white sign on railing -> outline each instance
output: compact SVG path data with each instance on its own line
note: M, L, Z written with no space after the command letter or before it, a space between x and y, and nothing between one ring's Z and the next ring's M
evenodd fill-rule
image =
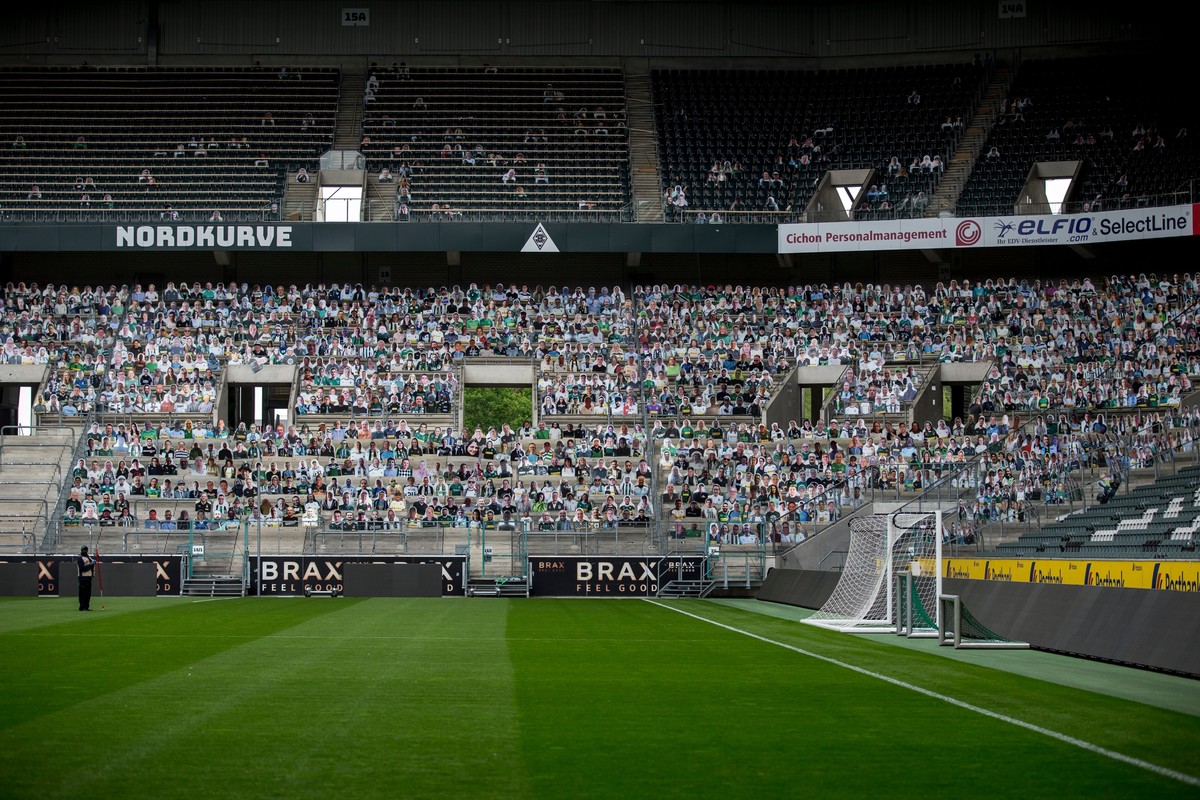
M1000 217L955 218L949 217L810 224L782 224L778 226L778 245L780 253L810 253L848 251L1000 247L1044 245L1083 245L1119 241L1192 236L1195 216L1191 204L1082 214L1042 215L1015 215Z
M1026 2L1023 0L1000 0L999 5L999 19L1020 18L1026 18Z
M341 8L341 24L344 26L355 26L364 27L369 26L369 8Z

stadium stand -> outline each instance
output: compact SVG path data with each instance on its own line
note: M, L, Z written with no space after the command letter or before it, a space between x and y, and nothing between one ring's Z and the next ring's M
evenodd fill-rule
M1196 489L1200 468L1194 466L1180 469L1177 473L1085 509L1065 515L1029 534L1022 534L1016 541L1001 543L997 549L1000 554L1022 556L1075 554L1086 557L1113 558L1167 558L1194 557L1196 546L1195 534L1200 528L1200 491Z
M1083 500L1077 470L1113 467L1113 441L1124 442L1124 468L1144 466L1153 453L1189 444L1197 415L1179 408L1200 369L1195 280L1187 274L1053 282L983 281L920 286L814 285L782 289L727 286L637 286L628 298L621 290L490 285L420 290L327 285L283 288L168 283L165 290L10 285L5 294L5 361L51 366L35 406L42 423L87 419L82 471L70 479L80 523L121 520L121 495L189 501L207 490L238 498L234 483L272 489L271 521L303 517L317 479L338 478L317 525L385 524L390 518L441 525L475 517L426 503L413 518L407 506L385 508L378 495L405 497L408 470L423 458L432 493L456 474L488 497L487 481L507 479L527 489L526 502L491 509L498 520L506 509L534 523L539 513L578 512L578 505L541 509L535 498L556 492L572 501L599 481L604 503L587 502L580 525L645 517L671 523L676 536L694 520L755 526L753 535L784 544L834 521L881 491L900 499L950 477L966 536L991 523L1049 519L1056 507ZM499 358L533 366L540 423L528 432L458 431L460 364ZM295 427L233 430L214 418L212 402L227 364L296 365ZM937 363L991 362L963 418L915 425L905 394L921 390ZM766 425L762 414L798 364L845 367L820 419ZM229 499L225 522L257 513L253 505ZM126 526L146 523L141 500L130 505ZM177 525L182 506L151 506L160 521L170 509ZM99 508L107 491L114 508Z
M617 221L626 218L630 198L623 73L615 68L532 68L396 67L374 71L367 81L362 145L371 176L371 219L504 220Z
M869 68L812 72L756 70L657 70L652 73L664 200L669 219L693 222L780 222L800 220L821 177L830 169L875 169L877 177L854 210L856 219L879 219L922 215L979 96L985 76L982 65L965 64L891 68Z
M109 437L96 425L84 434L93 445L71 472L67 525L107 524L147 530L204 530L238 524L248 516L261 517L265 525L346 530L400 531L413 528L456 527L530 517L540 529L574 531L647 522L650 505L644 434L635 426L528 425L518 430L461 431L389 419L375 424L302 426L290 429L240 426L232 432L212 426L149 429L131 442L120 429L115 434L116 450L108 452Z
M85 420L80 465L58 497L67 524L141 526L189 511L209 526L255 517L273 525L358 530L517 519L558 530L665 521L677 539L698 529L717 541L791 544L885 492L900 500L948 478L961 512L952 536L967 540L995 522L1033 525L1086 498L1081 470L1142 468L1190 443L1196 415L1181 408L1200 370L1193 276L1141 274L1069 281L965 280L913 286L838 283L787 287L651 285L622 290L491 285L416 290L340 284L279 287L171 282L164 289L10 284L5 294L3 361L50 367L33 407L43 425ZM212 69L21 69L0 72L0 90L16 110L0 130L13 144L0 160L8 214L19 219L209 219L210 210L260 220L298 169L317 171L316 156L329 145L338 101L335 70ZM932 195L939 173L923 157L948 160L987 74L981 65L804 72L661 70L653 74L664 196L676 219L698 221L703 209L739 222L797 219L825 169L874 167L881 182L855 215L867 219L921 212L883 197ZM630 197L620 69L405 67L379 70L366 81L363 149L379 211L390 217L401 194L411 214L428 202L431 219L620 219ZM1193 167L1184 123L1171 146L1155 125L1165 98L1135 89L1110 63L1086 61L1117 101L1079 90L1070 72L1084 62L1026 63L990 141L1002 156L983 156L964 198L1005 196L993 173L1015 182L1034 160L1090 149L1089 181L1116 170L1136 196L1156 196ZM491 359L532 365L537 430L505 433L458 430L463 364ZM297 366L292 429L232 430L214 419L227 365ZM989 362L965 418L916 424L912 412L939 363ZM799 368L830 365L844 368L817 419L766 426L763 414ZM94 112L101 101L152 120L134 131L117 116ZM450 497L454 479L470 503L409 503L410 496ZM113 197L112 208L77 205L93 185ZM1073 141L1033 133L1060 116ZM1143 149L1126 153L1111 129L1127 127ZM125 188L107 191L117 174L145 163ZM780 210L758 213L770 194ZM217 203L234 186L244 196ZM265 511L244 498L269 498Z
M1165 205L1189 201L1186 184L1200 172L1200 159L1187 132L1195 111L1186 103L1180 103L1177 90L1169 81L1148 81L1118 55L1080 59L1035 60L1022 63L956 208L959 216L1012 214L1020 199L1019 194L1035 161L1083 161L1082 183L1068 200L1067 209L1076 212Z
M277 219L287 178L302 169L315 173L319 155L331 145L338 94L338 71L324 67L285 72L264 68L87 67L0 69L0 101L7 109L0 127L0 190L6 219L37 221L106 221L151 220L235 221Z

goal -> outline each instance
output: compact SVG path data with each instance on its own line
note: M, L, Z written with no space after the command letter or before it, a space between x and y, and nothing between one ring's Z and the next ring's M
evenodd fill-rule
M912 614L913 624L907 628L933 637L939 628L937 598L941 592L943 524L941 511L900 512L850 519L850 543L842 573L831 595L821 609L805 619L806 623L840 631L862 633L891 633L903 629L899 620Z
M938 595L938 606L942 622L939 631L938 637L940 645L951 645L957 649L1029 649L1029 644L1025 642L1015 641L999 635L978 621L965 606L958 595Z
M896 633L907 638L939 638L940 628L937 621L938 612L936 599L940 590L938 576L928 576L921 573L920 562L914 562L911 569L897 572L895 578L896 624Z

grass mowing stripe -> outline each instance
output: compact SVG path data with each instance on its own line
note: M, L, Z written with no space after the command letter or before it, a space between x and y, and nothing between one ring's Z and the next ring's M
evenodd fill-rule
M333 610L332 606L320 604L299 604L292 610L267 605L221 604L199 608L186 601L133 598L114 603L120 610L88 614L78 612L72 602L42 600L19 606L28 627L0 633L0 650L5 654L0 666L0 686L5 687L0 702L0 730L80 704L91 704L97 697L157 678L199 660L292 627ZM47 692L43 682L49 672L63 675L55 691ZM219 607L223 623L215 628L209 625ZM162 629L184 632L179 636L160 637ZM190 631L213 631L213 635L192 635ZM127 637L144 639L132 647Z
M1200 680L1121 665L1035 649L1021 650L976 650L939 646L936 639L910 638L899 636L873 636L868 639L872 644L918 651L939 657L1146 705L1200 718ZM705 598L708 604L737 609L776 619L796 621L806 618L814 612L809 609L746 598L710 598Z
M476 601L346 599L277 604L250 599L229 603L178 606L179 616L156 621L163 628L189 627L216 634L228 632L237 642L212 652L172 638L100 638L87 641L99 658L90 665L65 660L30 676L29 694L49 698L65 683L93 683L93 672L109 689L0 731L0 797L49 799L63 797L254 798L293 798L328 794L347 797L527 796L512 728L516 713L511 695L500 690L507 667L504 631L507 606ZM151 677L128 669L128 665L180 651L178 666ZM56 643L37 637L22 637L16 649L45 650ZM79 643L73 626L62 626L62 638ZM262 636L244 636L257 621L263 624ZM55 754L54 769L36 769L50 754ZM403 637L374 635L391 629L409 633ZM7 664L0 664L0 685L6 685ZM0 718L8 700L0 695Z
M966 702L948 695L937 692L830 657L779 641L643 597L647 603L744 636L789 650L929 697L1039 734L1132 766L1193 786L1200 786L1200 778L1114 751L1072 736L1055 731Z
M1051 796L1141 796L1194 798L1192 787L1071 748L1033 733L813 659L796 658L797 654L631 600L596 601L514 601L509 635L541 634L514 646L521 714L520 734L535 797L587 798L640 797L670 798L790 797L800 793L810 797L919 798L960 796L967 785L973 797ZM1036 684L998 675L919 654L878 652L884 662L897 658L916 671L932 669L948 680L984 680L990 691L1015 693L1025 702L1056 703L1055 688ZM813 628L815 638L846 641L851 650L881 648ZM649 630L662 635L658 643L620 643L622 630L632 637ZM1071 697L1072 712L1090 698ZM587 632L604 638L596 643L579 638ZM1080 765L1077 771L1063 769L1068 758Z

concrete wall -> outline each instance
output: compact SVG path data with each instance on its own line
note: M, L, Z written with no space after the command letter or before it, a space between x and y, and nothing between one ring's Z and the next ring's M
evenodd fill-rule
M776 568L770 571L755 597L760 600L781 603L815 609L819 609L830 596L840 577L840 573Z
M0 384L16 384L41 386L45 379L48 369L48 365L1 365L0 370Z
M1186 26L1172 26L1170 14L1142 15L1131 23L1129 14L1080 13L1076 4L1026 3L1024 16L1001 18L996 0L932 0L923 4L822 0L815 2L693 0L689 3L631 0L420 0L416 2L360 3L355 8L370 8L369 26L343 26L340 12L347 4L330 0L207 0L204 4L179 0L108 0L104 2L13 6L0 39L0 49L7 54L77 63L84 54L94 63L107 59L144 60L151 54L193 62L215 53L268 63L297 63L296 55L308 56L307 64L341 53L382 59L423 57L470 63L532 57L752 57L760 59L820 59L832 62L876 54L914 55L926 60L949 59L946 52L1086 43L1122 43L1179 37ZM151 37L152 8L159 21L156 39Z
M940 377L940 370L934 367L929 377L918 393L912 408L912 419L915 427L923 426L925 422L930 422L935 425L944 418L943 405L943 383Z
M468 363L464 368L464 385L510 385L525 388L530 386L534 379L534 369L532 364L526 360L502 363L474 364Z
M1095 658L1200 676L1200 627L1195 624L1200 615L1200 593L1044 584L1023 584L976 580L944 579L944 593L957 594L976 620L1002 636L1027 642L1036 647Z
M1026 642L1037 648L1200 677L1200 628L1194 622L1200 615L1200 593L1041 584L1023 584L992 581L944 579L944 593L957 595L977 621L1003 637ZM757 599L819 609L831 594L841 573L779 568L771 570L757 595Z
M768 426L775 422L786 429L791 420L800 420L804 418L801 406L801 390L793 375L789 374L764 411L763 418Z
M226 384L249 384L256 385L279 384L292 384L296 378L297 367L288 365L267 365L256 373L251 367L244 365L233 365L226 368Z
M845 369L845 365L838 364L826 366L800 366L796 371L798 384L802 386L831 386L840 378Z
M946 363L939 366L940 374L939 378L942 383L963 384L977 385L983 381L991 367L991 362L973 362L971 363Z

